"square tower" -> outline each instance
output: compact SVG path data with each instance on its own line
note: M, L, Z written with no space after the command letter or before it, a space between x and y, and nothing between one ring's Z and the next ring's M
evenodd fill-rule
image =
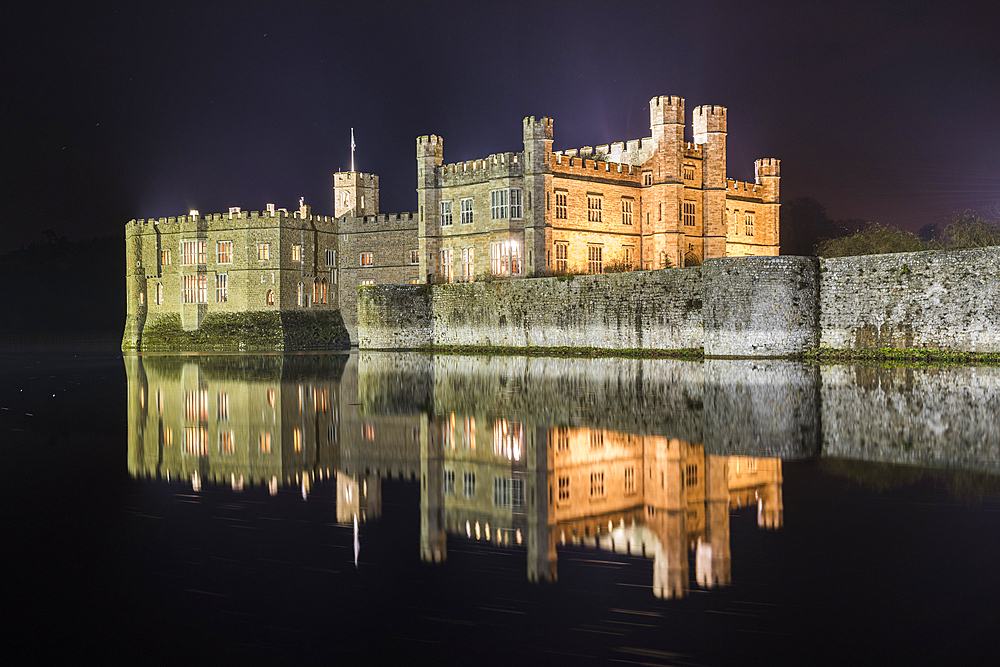
M333 175L333 188L335 217L340 217L346 215L359 217L369 215L376 215L379 211L379 175L359 172L338 172Z

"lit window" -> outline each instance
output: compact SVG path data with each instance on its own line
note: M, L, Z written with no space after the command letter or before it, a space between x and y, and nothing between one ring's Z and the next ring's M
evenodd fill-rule
M228 264L232 263L232 241L217 241L217 263L222 264Z
M375 280L373 279L365 279L359 281L359 285L364 286L368 286L375 285Z
M467 248L463 248L461 252L462 272L462 281L473 281L475 276L474 269L475 269L474 264L475 248L471 247Z
M441 273L441 278L450 283L454 280L453 249L444 249L440 251Z
M627 225L633 225L633 200L624 198L622 200L622 224Z
M216 290L217 302L223 303L228 301L228 274L216 274Z
M694 226L696 219L696 206L694 202L683 202L683 224L686 226Z
M313 303L320 303L320 284L318 279L314 279L313 290Z
M562 273L568 272L568 243L555 243L556 263L556 271Z
M749 211L744 213L745 217L745 234L748 236L753 236L754 232L754 213Z
M301 307L304 302L304 296L303 283L299 282L297 285L297 305Z
M588 195L587 199L588 211L588 222L602 222L602 197L599 195Z
M325 250L326 260L326 266L335 266L336 262L336 250Z
M410 264L415 265L419 264L419 250L415 249L410 251Z
M441 226L452 226L453 222L452 207L453 201L440 201L441 219Z
M302 245L298 244L292 244L292 261L302 261Z
M555 192L555 215L556 219L567 219L568 207L567 200L569 195L565 192Z
M370 267L374 266L373 257L373 252L365 252L360 254L360 267Z
M207 276L203 274L194 276L183 276L183 303L207 303Z
M171 265L171 250L167 249L160 252L160 260L161 266Z
M634 266L634 247L630 246L623 246L623 259L627 270L632 270Z
M474 219L473 214L473 199L471 198L460 199L461 215L461 224L472 224Z
M144 292L139 292L138 298L139 306L143 306L145 301L145 292L143 291Z
M326 304L328 295L327 282L325 278L320 281L320 286L319 303Z
M603 271L603 247L596 245L588 245L588 272L591 274L601 274Z
M186 265L205 264L207 260L206 241L202 240L196 241L188 241L182 242L181 246L182 264Z
M268 290L266 294L266 305L271 306L275 304L274 294L273 290Z
M515 242L508 241L491 244L491 270L494 275L517 275L521 273L521 258L519 245Z
M163 289L161 283L157 283L155 290L155 303L160 306L163 302Z
M257 249L258 261L268 261L270 253L269 252L269 244L258 244Z

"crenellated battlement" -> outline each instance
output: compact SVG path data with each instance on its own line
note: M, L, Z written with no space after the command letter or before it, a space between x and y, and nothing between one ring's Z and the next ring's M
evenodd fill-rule
M483 181L498 178L522 177L524 173L524 152L506 152L490 155L484 158L440 165L435 168L435 175L439 177L441 186L450 186Z
M235 211L231 213L213 213L202 215L186 215L144 219L141 218L130 220L125 227L138 227L150 225L155 225L162 231L181 231L164 228L179 227L202 222L209 223L230 223L236 221L245 221L249 223L257 223L269 225L275 222L279 223L296 220L305 222L330 223L335 221L335 217L309 214L303 216L299 210L290 212L285 209L278 209L271 211ZM240 225L226 224L224 228L232 228Z
M704 155L704 146L701 144L697 144L693 142L685 142L683 150L683 157L702 159Z
M356 217L348 216L341 216L337 233L354 233L380 231L406 230L414 228L418 215L414 212L403 212L399 213L383 213Z
M727 179L726 183L727 187L727 196L730 195L743 198L755 198L759 199L763 197L763 192L761 186L756 184L731 179Z
M682 125L685 123L685 100L677 96L660 96L650 99L650 121L651 127L667 124Z
M693 116L693 132L695 136L695 143L706 143L703 141L699 141L699 135L718 132L724 133L727 132L727 108L722 106L705 105L694 108Z
M416 141L417 157L426 157L428 156L440 158L443 156L443 138L433 134L418 136Z
M554 133L554 128L553 119L546 117L541 117L537 119L533 116L523 118L523 130L525 138L532 136L536 138L553 139Z
M639 167L657 147L651 136L646 138L615 142L594 147L586 146L578 148L553 151L553 155L558 155L566 157L590 157L596 154L603 155L607 162L624 164Z
M630 164L591 159L587 157L578 157L575 150L565 152L553 153L550 164L553 173L562 175L573 174L584 175L589 178L598 178L611 179L639 183L640 175L640 167Z
M769 176L780 177L780 160L776 158L763 158L755 161L755 172L758 182L761 177Z

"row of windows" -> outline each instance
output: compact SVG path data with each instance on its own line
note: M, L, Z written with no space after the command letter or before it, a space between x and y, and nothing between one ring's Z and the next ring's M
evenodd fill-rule
M523 217L523 192L521 188L511 188L490 191L490 219L519 219ZM462 198L460 202L460 224L472 224L474 220L474 198ZM454 222L453 200L440 201L440 223L442 227L452 226Z
M208 303L208 284L206 275L183 276L182 289L182 297L183 303L203 304ZM313 298L312 303L326 304L328 299L328 288L326 279L314 280L313 287ZM216 274L216 303L223 303L228 302L228 274ZM156 283L154 302L161 306L164 302L164 292L162 283ZM300 282L297 286L297 302L299 306L304 306L304 284ZM267 290L265 301L267 305L273 306L275 302L273 290ZM141 306L143 303L144 297L141 292L139 296Z
M475 247L468 247L460 249L461 271L461 281L472 281L475 277ZM448 282L454 282L454 263L455 255L453 249L445 249L440 251L440 266L442 278Z
M587 194L587 216L588 222L603 222L603 195L597 194ZM568 219L568 193L564 191L555 191L555 219ZM633 213L634 199L624 196L621 200L621 223L627 225L633 225L634 217Z
M185 241L181 243L181 265L203 265L207 263L207 243L204 239L194 241ZM216 246L216 264L231 264L233 260L233 241L217 241ZM270 244L257 244L257 257L259 261L270 261ZM303 262L303 245L294 243L291 247L292 261ZM160 266L170 265L172 261L172 253L170 249L160 250ZM325 250L326 266L336 266L336 250Z

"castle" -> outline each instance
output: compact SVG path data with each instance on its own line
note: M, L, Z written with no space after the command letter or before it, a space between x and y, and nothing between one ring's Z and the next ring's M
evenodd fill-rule
M284 349L342 346L346 335L356 344L357 287L363 285L469 281L494 276L513 278L569 273L597 273L692 266L714 257L779 254L779 159L757 159L753 184L726 179L727 110L719 106L700 106L693 111L692 142L685 142L685 100L664 96L650 100L650 137L602 146L553 151L553 120L530 117L523 120L523 151L502 153L460 163L443 163L443 138L430 134L416 139L418 211L393 214L379 213L379 176L353 171L333 175L334 216L318 216L303 202L292 212L269 205L264 212L231 211L203 216L197 211L178 217L131 221L126 225L127 319L122 349Z

